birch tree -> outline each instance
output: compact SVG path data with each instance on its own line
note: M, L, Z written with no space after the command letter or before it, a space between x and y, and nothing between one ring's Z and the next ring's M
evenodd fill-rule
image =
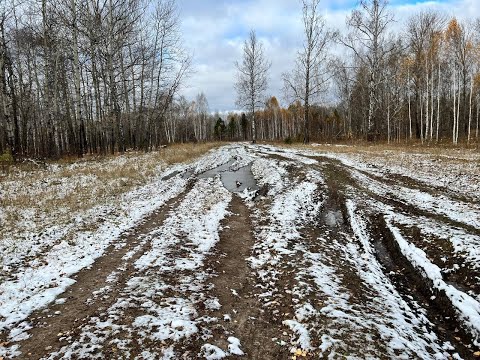
M324 90L328 79L328 70L326 66L328 52L328 45L333 39L335 34L327 28L324 20L320 13L320 0L302 0L302 14L304 37L304 41L302 49L298 52L294 70L290 73L283 74L283 79L287 97L291 98L295 101L301 101L303 104L303 121L304 143L310 143L310 108L313 100L317 100Z
M204 93L201 93L197 95L195 103L195 109L194 132L194 136L197 141L206 141L207 137L207 128L208 108L209 108L207 99Z
M368 86L368 104L367 127L367 134L375 136L377 132L375 114L379 103L377 90L384 81L381 70L388 56L393 50L393 46L389 46L387 39L387 33L388 27L394 20L393 16L387 10L388 0L360 0L360 8L353 11L350 17L347 18L347 24L351 30L349 34L344 38L340 40L346 47L353 51L367 69L369 73Z
M352 90L355 76L354 71L354 65L347 62L340 58L336 58L332 63L333 78L340 102L340 109L343 109L344 115L344 134L349 139L353 138L352 123Z
M423 11L414 15L409 19L407 27L408 33L408 38L412 59L412 70L414 86L415 103L415 119L416 135L422 142L428 138L432 139L433 135L433 114L435 109L434 98L435 88L434 90L435 80L440 81L436 75L437 70L439 70L440 60L440 51L442 44L442 31L445 21L443 17L438 13L431 11Z
M237 93L237 106L245 107L249 110L252 117L252 143L256 143L256 132L255 113L256 109L263 106L265 98L265 92L267 88L267 77L268 71L272 64L266 59L263 46L257 38L255 31L251 30L249 37L244 43L243 48L243 54L242 61L234 63L237 69L237 80L235 84L235 88Z

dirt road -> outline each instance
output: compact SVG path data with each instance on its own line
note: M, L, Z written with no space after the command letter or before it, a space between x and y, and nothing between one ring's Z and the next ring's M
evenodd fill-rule
M355 164L331 154L239 144L216 149L200 160L165 177L162 203L119 236L111 239L100 254L72 275L60 273L57 281L71 281L49 301L37 300L50 294L55 284L27 284L25 278L30 265L25 263L18 274L2 283L2 300L9 298L10 313L1 315L0 356L19 359L232 359L236 358L257 359L369 358L478 359L480 344L480 205L466 194L453 193L410 176L381 172L362 163ZM34 271L45 269L53 263L47 252ZM23 281L22 291L29 296L16 296Z

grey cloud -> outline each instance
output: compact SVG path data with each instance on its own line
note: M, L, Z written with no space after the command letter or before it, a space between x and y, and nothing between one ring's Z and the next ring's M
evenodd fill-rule
M188 86L181 93L191 100L202 90L206 95L212 111L221 111L235 109L235 92L233 87L235 79L235 61L240 60L244 36L248 33L249 29L254 28L265 45L267 55L272 63L268 94L282 98L282 89L281 74L293 66L296 53L302 44L301 6L298 0L240 0L236 1L194 0L179 0L179 6L182 14L181 18L184 37L188 48L194 53L194 74L187 81ZM417 4L391 6L398 20L394 26L395 30L402 28L405 19L421 8L437 9L451 16L454 8L459 18L473 14L480 14L480 2L476 0L431 1ZM328 26L342 31L346 30L345 19L355 1L349 0L326 0L322 3L325 7L325 18Z

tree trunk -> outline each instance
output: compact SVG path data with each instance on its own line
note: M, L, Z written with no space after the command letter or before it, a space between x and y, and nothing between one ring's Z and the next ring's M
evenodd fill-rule
M470 94L469 99L469 114L468 125L468 129L467 144L469 144L470 143L471 133L472 112L472 103L473 85L473 75L471 78Z
M85 150L84 145L85 141L83 131L84 133L84 126L82 113L81 98L81 88L80 69L79 52L78 37L77 14L77 5L76 0L71 0L70 5L72 9L73 43L73 48L74 62L73 66L74 70L75 96L75 117L79 132L78 135L78 146L77 153L79 157L83 156Z
M408 104L409 122L409 136L411 142L413 136L412 131L412 123L411 104L411 95L409 87L407 88L408 96ZM410 72L408 67L408 84L410 84Z
M437 114L436 133L436 141L438 144L439 138L439 134L440 114L440 92L441 72L441 68L440 63L439 61L438 71L438 75L437 94Z
M257 139L256 138L256 127L255 110L255 106L252 106L252 139L252 143L255 144L256 144Z
M456 71L454 68L453 73L453 118L453 128L452 132L453 140L453 144L456 144L456 124L457 120L456 111L456 88L455 90L456 84Z
M429 128L430 115L429 100L429 80L428 61L426 56L425 66L426 76L426 87L425 98L426 102L425 107L425 140L428 140Z
M478 143L479 133L479 124L480 106L480 95L477 95L477 104L476 121L476 139Z

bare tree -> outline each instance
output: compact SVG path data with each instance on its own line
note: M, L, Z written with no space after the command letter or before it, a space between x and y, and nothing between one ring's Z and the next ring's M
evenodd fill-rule
M245 42L243 48L243 58L241 63L235 62L238 71L237 76L237 81L234 86L237 92L237 105L241 107L245 107L251 112L252 118L252 142L256 143L255 112L256 108L263 106L264 102L265 94L267 87L267 73L272 63L266 60L262 43L257 38L255 31L251 30L249 37Z
M453 113L453 143L457 145L459 136L459 129L460 119L465 125L465 129L468 134L468 142L470 138L471 115L469 117L467 89L469 80L469 74L472 70L475 54L473 50L473 35L472 26L467 23L463 24L452 18L449 23L445 34L447 43L448 57L453 68L453 95L457 108ZM455 87L459 93L455 96ZM463 105L461 109L462 98L463 100ZM467 127L467 116L468 118L468 130ZM473 86L473 76L471 83ZM460 117L463 113L463 119Z
M355 53L355 54L367 68L369 72L368 91L369 104L367 122L367 133L373 134L377 131L374 119L374 115L378 104L377 89L384 79L380 76L382 64L384 64L388 56L393 50L389 45L386 38L387 30L388 25L393 21L393 17L387 10L388 0L360 0L360 9L354 10L349 18L347 18L347 24L352 30L341 42Z
M423 11L412 16L407 23L409 47L412 54L413 76L415 95L415 115L418 113L418 109L421 105L420 114L425 114L424 119L421 116L418 122L418 116L415 116L415 123L417 135L422 141L428 138L428 130L430 127L430 138L433 138L433 117L428 109L429 107L429 90L434 95L434 88L435 72L440 64L439 53L441 42L441 33L445 20L441 14L431 11ZM432 100L430 103L432 113L435 107Z
M352 138L352 91L355 79L354 68L355 70L354 64L350 64L341 58L337 58L332 61L330 65L333 75L333 80L339 100L339 104L338 107L344 112L344 133L347 138Z
M194 133L196 141L205 141L207 136L207 127L208 107L208 102L206 97L204 93L201 93L197 95L195 102L195 111L196 113L194 123Z
M301 101L304 105L304 143L310 142L310 129L309 122L311 101L316 98L325 90L325 86L328 80L326 77L327 71L326 65L327 53L327 47L334 37L334 33L328 30L322 17L319 12L319 8L320 0L302 0L303 8L304 42L303 49L298 52L295 68L291 74L284 74L283 77L287 97L293 97L293 101Z

